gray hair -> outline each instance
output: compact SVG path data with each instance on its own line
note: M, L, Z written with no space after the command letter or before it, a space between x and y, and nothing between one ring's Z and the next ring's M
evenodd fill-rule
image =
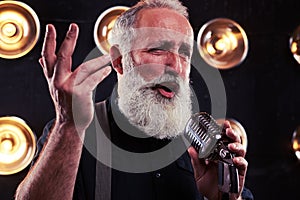
M123 55L129 52L131 48L132 41L134 40L135 36L134 26L135 24L137 15L139 11L143 9L160 8L167 8L175 11L187 18L188 18L188 16L187 7L183 6L181 2L178 0L141 0L135 5L120 15L116 21L112 30L112 37L109 42L111 45L118 45L120 50Z

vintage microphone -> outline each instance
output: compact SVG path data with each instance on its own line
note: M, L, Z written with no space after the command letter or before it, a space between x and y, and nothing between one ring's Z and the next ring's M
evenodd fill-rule
M232 159L234 156L228 149L226 140L225 129L222 129L212 117L208 113L204 112L200 112L191 116L189 120L186 125L185 130L184 136L198 152L200 158L206 159L212 161L218 161L218 179L219 187L220 191L228 193L238 193L239 185L238 173L236 168L233 163Z

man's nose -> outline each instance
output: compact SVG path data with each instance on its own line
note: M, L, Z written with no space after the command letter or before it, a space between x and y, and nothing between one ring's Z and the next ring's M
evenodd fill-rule
M182 65L180 61L180 55L178 53L169 51L168 54L166 61L166 65L174 70L179 74L183 73L182 72Z

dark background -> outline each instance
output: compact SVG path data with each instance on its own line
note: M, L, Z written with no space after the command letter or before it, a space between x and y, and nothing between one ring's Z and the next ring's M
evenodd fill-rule
M183 3L189 8L190 20L195 32L195 38L201 26L210 20L219 17L229 18L239 23L246 32L249 42L249 51L245 61L233 69L220 71L225 85L227 98L227 117L236 119L243 125L247 132L249 141L247 157L249 164L246 186L251 189L256 199L297 199L300 176L300 167L291 147L292 133L300 123L300 78L300 66L294 59L289 49L289 39L292 33L300 23L300 0L293 0L184 0ZM117 5L132 6L136 1L114 0L110 1L98 0L54 0L50 1L32 0L22 1L33 8L38 16L41 24L41 34L38 42L31 52L20 58L14 59L0 59L0 116L12 115L22 117L39 137L45 123L54 117L54 111L42 70L38 63L46 24L51 23L57 27L59 45L71 22L76 22L80 28L80 34L73 61L74 67L79 65L95 47L93 36L94 25L99 15L108 8ZM6 176L0 176L0 200L12 199L17 184L23 179L27 172L27 168L17 174ZM200 99L200 109L210 110L209 96L194 69L191 78L197 94ZM115 80L115 75L113 74L104 82L105 86L99 86L97 94L102 97L108 95Z

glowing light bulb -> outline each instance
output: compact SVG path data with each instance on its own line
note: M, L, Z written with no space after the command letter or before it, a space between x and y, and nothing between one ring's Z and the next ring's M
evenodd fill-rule
M3 34L7 37L11 37L15 35L17 31L17 30L16 26L12 23L6 23L3 27L3 31L2 29Z
M29 126L21 119L17 117L0 117L0 175L7 175L15 173L20 171L24 169L30 163L34 156L36 147L36 141L35 136Z
M228 69L236 66L242 62L245 58L247 54L248 50L248 40L245 32L240 25L233 21L229 19L223 18L218 18L208 22L202 26L198 34L197 41L198 49L201 56L208 64L219 69Z
M98 48L101 52L102 54L106 54L108 53L111 46L108 40L111 36L111 31L117 18L126 10L130 8L129 7L123 6L115 6L106 10L102 13L101 13L96 22L94 28L94 40Z
M300 160L300 125L299 128L298 126L294 132L293 131L292 142L292 147L298 160Z
M11 152L13 148L13 142L9 139L3 139L5 140L1 141L0 148L0 152L7 153Z
M292 53L295 60L300 64L300 26L298 26L294 31L292 35L289 40L291 53Z
M29 52L35 45L39 37L40 29L40 25L38 17L34 11L27 4L17 1L11 1L0 1L0 57L5 58L12 59L17 58L23 56Z

